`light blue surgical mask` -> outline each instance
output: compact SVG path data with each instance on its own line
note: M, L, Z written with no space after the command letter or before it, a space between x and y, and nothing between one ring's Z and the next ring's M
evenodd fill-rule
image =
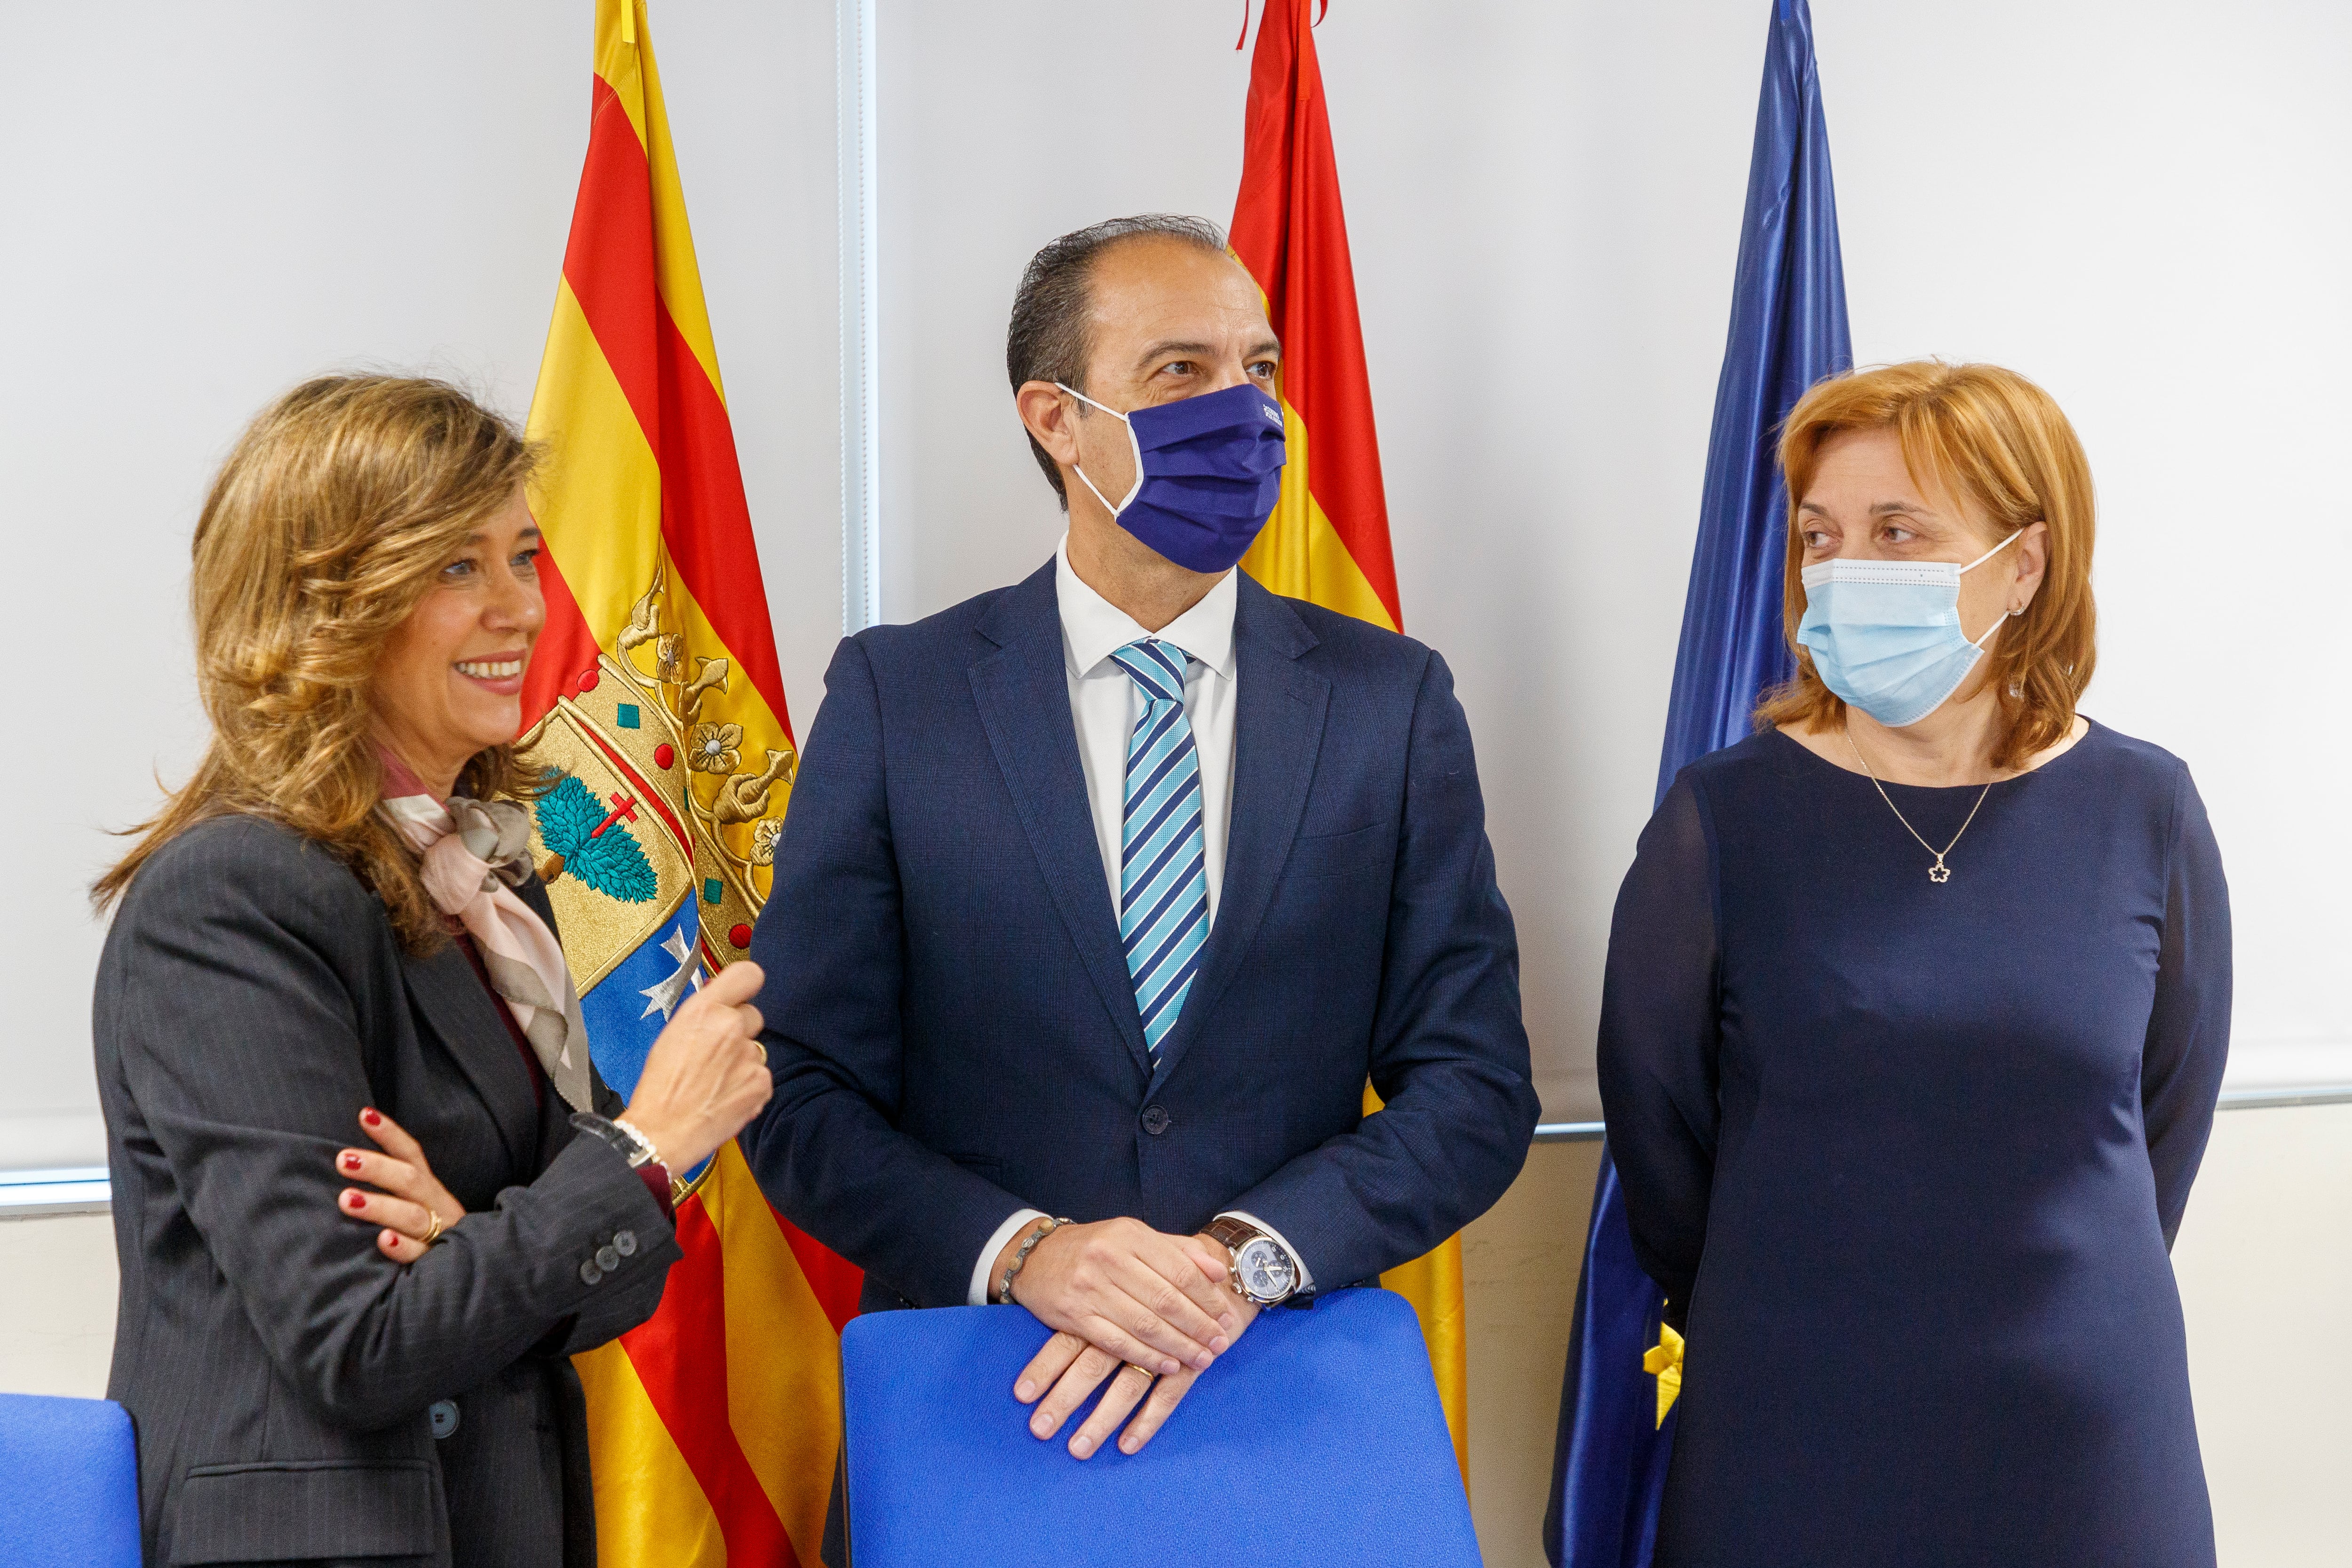
M1815 670L1832 693L1889 728L1904 728L1927 717L1951 697L1974 668L2002 618L1972 641L1962 631L1958 604L1960 576L1989 560L2021 535L2016 531L1967 566L1946 563L1838 559L1803 567L1801 576L1809 601L1796 639L1811 652Z

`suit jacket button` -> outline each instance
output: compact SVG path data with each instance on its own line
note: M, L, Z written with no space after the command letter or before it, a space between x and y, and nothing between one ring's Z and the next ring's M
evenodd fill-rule
M600 1270L608 1273L616 1270L621 1260L621 1255L614 1246L607 1245L599 1248L594 1255L594 1262Z
M593 1286L600 1281L604 1277L604 1271L599 1266L595 1259L592 1258L582 1264L579 1272L580 1277L583 1283Z
M637 1241L632 1230L624 1228L616 1231L611 1245L622 1258L633 1257L637 1249Z
M1162 1135L1171 1124L1172 1119L1168 1111L1160 1105L1155 1103L1146 1107L1141 1116L1141 1125L1148 1133L1155 1137Z
M442 1400L433 1404L428 1410L431 1435L436 1441L447 1438L457 1430L461 1419L459 1408L453 1400Z

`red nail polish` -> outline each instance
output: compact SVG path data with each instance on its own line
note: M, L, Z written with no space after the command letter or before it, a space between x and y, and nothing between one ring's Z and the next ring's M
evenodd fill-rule
M364 1202L362 1195L354 1192L347 1192L344 1195L344 1202L346 1205L355 1211L361 1208Z
M341 1163L343 1168L348 1171L356 1172L360 1170L362 1163L359 1155L355 1153L347 1153L342 1156Z
M371 1107L362 1111L362 1119L364 1124L371 1127L380 1125L383 1119L380 1113Z

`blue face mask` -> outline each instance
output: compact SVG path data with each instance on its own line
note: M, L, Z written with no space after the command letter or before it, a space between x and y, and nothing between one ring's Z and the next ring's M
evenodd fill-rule
M1948 563L1836 559L1804 567L1801 574L1808 603L1796 639L1811 652L1815 670L1832 693L1889 728L1902 728L1919 721L1946 702L1972 670L2002 619L1972 642L1962 631L1958 605L1959 578L2020 537L2014 533L1966 567Z
M1078 477L1131 535L1165 558L1195 573L1223 573L1236 564L1264 526L1278 498L1286 450L1281 405L1261 388L1249 384L1121 414L1058 382L1056 386L1126 424L1135 456L1136 479L1120 503L1112 503L1079 468Z

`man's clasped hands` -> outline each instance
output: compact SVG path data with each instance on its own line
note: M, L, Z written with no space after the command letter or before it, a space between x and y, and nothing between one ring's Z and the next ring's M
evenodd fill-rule
M1012 1299L1055 1331L1019 1375L1013 1392L1022 1405L1036 1404L1028 1426L1038 1439L1050 1439L1108 1378L1111 1383L1096 1409L1068 1439L1067 1451L1081 1461L1091 1457L1123 1422L1118 1448L1133 1455L1153 1437L1200 1375L1245 1331L1259 1309L1228 1286L1228 1252L1207 1237L1161 1234L1136 1218L1056 1226L1036 1243L1012 1280ZM1002 1279L1022 1246L1045 1221L1034 1221L1007 1242L992 1270L991 1280Z

